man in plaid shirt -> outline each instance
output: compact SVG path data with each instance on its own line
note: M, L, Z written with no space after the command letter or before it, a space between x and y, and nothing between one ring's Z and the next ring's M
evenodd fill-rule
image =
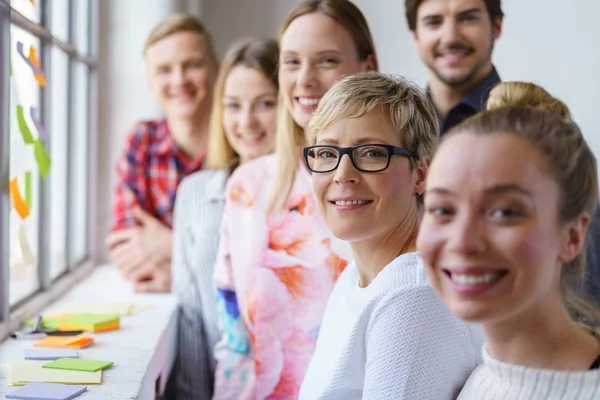
M112 260L126 278L134 282L136 290L142 292L170 292L170 269L172 242L171 224L176 191L180 181L186 176L201 169L204 159L212 97L212 91L217 71L217 64L210 36L200 21L189 15L175 14L166 18L153 29L145 45L144 53L150 90L165 112L166 119L139 122L128 136L125 150L117 165L117 185L114 198L113 215L113 226L106 240Z

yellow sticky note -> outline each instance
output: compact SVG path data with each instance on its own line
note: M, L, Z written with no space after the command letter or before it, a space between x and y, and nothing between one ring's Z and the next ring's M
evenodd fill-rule
M94 372L65 370L42 368L48 361L44 360L25 360L23 361L9 362L4 367L7 383L11 386L21 386L33 381L53 383L72 384L100 384L102 381L102 370Z
M37 265L37 260L34 253L33 249L28 239L27 232L25 225L21 224L18 231L18 239L22 254L23 258L23 262L27 265Z
M89 302L73 304L66 307L63 311L66 314L86 313L104 315L127 316L143 310L150 306L146 304L131 303L127 302L98 301L96 302Z

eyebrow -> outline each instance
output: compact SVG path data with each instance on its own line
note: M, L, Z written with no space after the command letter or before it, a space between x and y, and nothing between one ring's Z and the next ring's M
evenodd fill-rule
M522 187L516 184L498 184L488 188L484 191L485 195L497 195L509 193L514 192L527 196L531 196L530 192ZM443 196L455 196L456 192L452 190L445 188L439 187L435 187L428 190L427 189L427 193L434 193Z
M266 97L273 97L277 95L275 92L265 92L267 93L263 93L257 96L252 100L255 100L260 99ZM238 96L224 94L223 97L226 99L237 99L240 97Z
M333 49L329 49L331 50L324 50L317 52L317 56L329 55L333 55L333 54L337 55L341 55L342 53L341 51ZM288 55L298 55L298 52L290 50L287 50L282 52L283 57L284 56Z
M382 144L387 145L390 143L385 142L382 140L378 138L370 137L363 137L359 139L352 145L371 144ZM316 144L334 145L338 145L339 141L335 139L325 138L321 140Z
M479 14L483 13L483 10L479 8L474 7L457 13L458 18L459 17L464 17L471 14ZM442 15L440 14L429 14L424 16L420 19L423 21L434 19L438 19L442 17Z

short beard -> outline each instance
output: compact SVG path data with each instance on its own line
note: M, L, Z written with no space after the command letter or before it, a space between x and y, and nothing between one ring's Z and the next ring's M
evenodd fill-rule
M480 72L484 67L487 63L487 61L491 59L494 47L494 40L492 36L491 46L489 51L487 55L482 59L477 60L475 64L471 69L465 76L460 79L455 79L453 80L445 78L440 72L431 65L429 68L435 75L437 79L447 86L453 88L459 88L471 85Z

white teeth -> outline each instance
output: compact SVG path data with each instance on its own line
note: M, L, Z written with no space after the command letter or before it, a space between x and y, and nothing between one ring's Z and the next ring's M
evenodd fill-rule
M366 200L348 200L346 201L335 201L335 204L337 205L344 206L351 205L366 204L370 202Z
M471 275L452 273L451 276L452 281L460 284L467 285L474 285L472 286L483 284L487 284L497 280L502 277L501 273L496 272L494 273L490 273L483 275Z
M320 100L320 98L313 98L299 97L298 100L299 103L304 106L316 106L319 104Z

